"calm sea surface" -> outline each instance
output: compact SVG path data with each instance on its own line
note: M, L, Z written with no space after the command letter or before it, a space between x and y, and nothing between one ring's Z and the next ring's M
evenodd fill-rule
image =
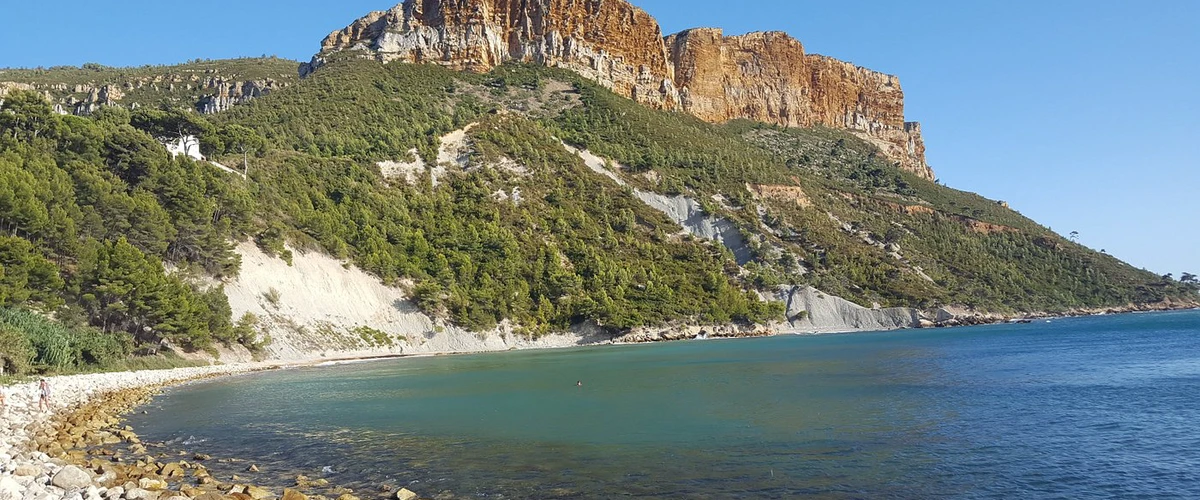
M160 440L190 452L244 458L264 469L254 480L282 485L299 473L352 486L367 499L383 484L408 487L425 495L459 498L788 498L808 496L826 498L1200 498L1200 311L1052 320L1033 324L861 334L691 342L409 359L279 371L194 384L172 390L130 419L144 440ZM241 472L246 464L216 464L211 466Z

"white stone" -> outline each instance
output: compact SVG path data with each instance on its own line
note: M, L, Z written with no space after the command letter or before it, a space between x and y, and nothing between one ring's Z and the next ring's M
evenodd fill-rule
M18 500L23 498L25 490L26 489L11 476L4 476L0 478L0 500Z
M127 500L153 500L157 498L158 494L146 490L141 488L130 488L124 494L124 498Z
M67 490L85 488L91 484L92 479L92 475L83 469L73 465L68 465L54 475L51 481L54 486Z

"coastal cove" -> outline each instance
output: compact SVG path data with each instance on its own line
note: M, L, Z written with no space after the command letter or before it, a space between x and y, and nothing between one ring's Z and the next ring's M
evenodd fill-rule
M1200 4L1145 7L1129 3L962 5L759 3L641 0L413 0L239 4L237 15L183 31L179 12L119 2L100 8L73 0L55 10L89 14L46 38L47 9L16 2L0 19L15 42L0 62L0 500L178 500L983 499L1200 498L1200 280L1194 162L1189 88L1200 68L1182 64L1199 45ZM1111 72L1112 61L1136 60L1137 71Z
M997 498L1024 492L1065 496L1146 495L1183 498L1198 495L1194 446L1200 437L1187 423L1200 416L1200 406L1189 397L1200 383L1200 311L1041 320L1035 324L857 334L664 343L644 346L612 346L394 360L288 370L195 383L168 391L128 419L145 441L166 442L169 449L245 460L207 464L220 480L232 475L282 491L299 475L353 488L365 499L404 487L430 497L595 498L621 494L654 497L773 497L802 495ZM256 464L262 473L246 474L247 463Z

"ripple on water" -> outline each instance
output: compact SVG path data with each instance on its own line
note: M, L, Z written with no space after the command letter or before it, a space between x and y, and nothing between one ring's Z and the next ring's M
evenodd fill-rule
M790 337L401 360L286 371L191 385L157 399L149 416L134 415L134 424L146 439L188 439L190 451L245 458L291 474L304 474L372 492L381 484L407 486L423 494L478 498L604 498L616 495L653 498L880 498L1200 498L1200 397L1200 312L1059 320L1049 324L817 337Z

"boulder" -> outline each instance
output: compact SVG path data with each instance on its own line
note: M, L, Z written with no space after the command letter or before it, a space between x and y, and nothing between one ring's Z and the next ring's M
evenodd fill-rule
M141 488L136 487L125 490L124 498L127 500L157 500L159 496L159 492L154 492Z
M52 477L51 484L65 490L82 489L92 484L92 476L88 471L73 465L69 465L64 467Z
M117 478L117 472L111 468L101 468L100 471L100 475L95 478L95 482L105 485L110 484Z
M254 500L261 500L275 496L271 492L263 488L252 485L245 487L244 493L250 496Z
M294 489L290 488L285 488L281 500L308 500L308 496Z
M4 476L0 478L0 500L20 500L24 495L25 488L20 485L12 476Z
M419 497L417 494L405 488L401 488L400 490L396 492L395 496L397 500L415 500Z
M26 488L24 496L25 499L46 497L51 494L46 492L48 489L52 489L61 494L61 490L42 483L32 482L25 485Z
M139 488L152 491L157 491L166 490L169 486L167 482L161 479L144 477L139 479L138 484Z
M182 466L177 463L167 463L162 469L160 473L162 475L169 478L172 477L180 477L184 475L184 471Z
M195 497L194 500L226 500L225 496L215 492L208 492Z
M15 468L13 474L17 476L23 476L36 477L42 474L43 470L40 466L32 464L25 464Z

